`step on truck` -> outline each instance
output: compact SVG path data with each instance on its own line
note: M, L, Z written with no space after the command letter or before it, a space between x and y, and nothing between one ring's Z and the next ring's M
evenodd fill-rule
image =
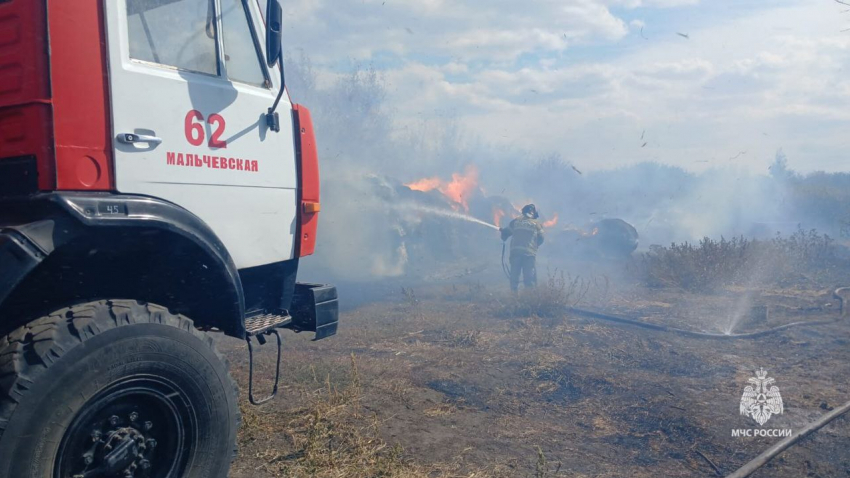
M338 311L335 287L296 282L299 259L314 253L320 207L317 149L309 109L291 102L284 85L281 37L282 9L277 0L0 0L0 478L225 478L234 455L239 417L237 390L209 334L217 332L246 340L251 366L255 347L274 335L280 371L280 328L313 333L316 340L336 334ZM255 405L270 397L254 397L252 365L247 393Z

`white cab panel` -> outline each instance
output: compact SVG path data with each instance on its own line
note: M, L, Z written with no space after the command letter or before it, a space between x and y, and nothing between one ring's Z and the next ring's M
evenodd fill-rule
M281 128L279 133L271 132L265 124L265 111L272 105L279 87L279 73L271 71L272 88L228 81L220 42L215 54L221 74L217 76L130 58L129 24L126 0L106 1L116 187L120 193L148 195L172 202L195 214L211 227L227 248L239 269L292 259L297 209L297 176L289 101L285 94L279 106ZM264 34L255 2L250 1L253 23L261 44ZM204 26L193 25L187 18L188 39L204 34ZM181 0L159 0L165 9L180 7ZM127 133L138 135L135 143L125 143L116 138ZM129 0L138 4L156 4L157 0ZM165 28L161 21L149 28L155 30ZM148 34L152 51L156 39ZM215 23L220 38L221 20ZM180 59L181 49L170 57ZM191 0L202 5L205 0Z

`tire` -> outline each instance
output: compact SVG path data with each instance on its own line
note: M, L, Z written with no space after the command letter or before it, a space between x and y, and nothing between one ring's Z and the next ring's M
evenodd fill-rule
M239 418L236 387L210 337L196 329L191 320L155 305L123 300L105 300L66 308L38 319L0 339L0 478L73 478L77 476L104 478L131 476L135 478L225 478L234 457Z

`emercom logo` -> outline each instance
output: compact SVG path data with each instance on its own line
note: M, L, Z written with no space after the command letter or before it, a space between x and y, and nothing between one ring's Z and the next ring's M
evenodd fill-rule
M741 437L789 437L793 434L791 429L732 429L732 438Z
M767 371L762 368L756 371L755 376L748 379L748 384L745 388L740 401L739 410L741 415L753 419L759 426L763 426L772 416L783 414L784 410L784 404L778 387L774 385L775 379L767 376ZM731 437L786 437L792 434L792 429L734 429Z
M740 403L740 413L745 416L749 416L755 420L760 426L767 422L773 414L782 414L784 409L783 401L777 386L769 386L775 382L774 378L767 377L767 372L763 369L756 371L756 376L749 378L748 383L756 386L747 385L744 390Z

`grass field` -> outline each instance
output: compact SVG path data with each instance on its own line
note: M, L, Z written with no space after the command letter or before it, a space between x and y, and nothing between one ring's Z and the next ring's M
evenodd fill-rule
M777 438L731 438L732 429L760 427L738 411L742 390L756 369L764 366L781 390L786 410L761 428L797 429L850 398L850 328L847 323L797 328L753 340L703 340L591 321L561 313L535 314L535 298L514 299L501 284L458 283L372 286L371 294L381 301L365 301L342 312L339 336L316 343L304 335L287 334L281 394L276 401L258 408L248 405L243 395L243 424L239 440L240 451L232 477L658 477L720 476L730 473L774 442ZM838 304L827 287L803 281L792 286L755 289L737 285L703 295L671 288L652 289L637 285L602 286L598 280L581 295L585 304L649 322L708 332L720 332L735 320L735 332L764 329L785 323L838 317ZM754 476L763 477L836 477L850 474L850 424L841 419L785 453ZM242 389L247 389L246 354L242 342L224 338L220 344ZM540 293L555 294L544 301L574 299L581 289L555 279ZM272 349L268 346L259 359L260 390L269 390L273 370ZM343 296L364 296L364 291L342 290Z

